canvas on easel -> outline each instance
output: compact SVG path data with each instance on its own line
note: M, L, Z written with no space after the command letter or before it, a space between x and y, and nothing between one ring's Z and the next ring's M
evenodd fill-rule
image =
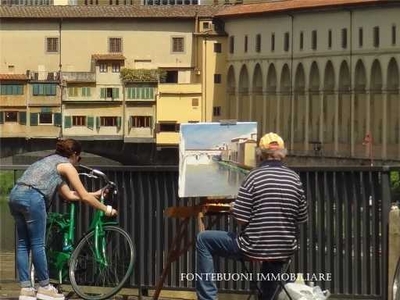
M232 198L236 196L239 188L249 169L255 166L255 152L257 137L257 122L223 122L215 123L195 123L181 124L180 129L179 172L179 197L223 197Z

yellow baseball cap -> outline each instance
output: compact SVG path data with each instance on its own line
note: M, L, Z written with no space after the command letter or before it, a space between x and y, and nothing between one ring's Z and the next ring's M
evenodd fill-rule
M262 149L268 150L266 149L283 149L285 148L283 139L277 134L272 132L266 134L260 139L259 146Z

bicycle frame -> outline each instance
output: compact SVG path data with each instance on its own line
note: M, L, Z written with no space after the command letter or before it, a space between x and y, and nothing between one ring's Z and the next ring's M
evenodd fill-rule
M77 209L77 202L69 202L69 210L66 214L49 212L47 224L48 224L47 237L46 241L48 242L48 237L53 233L51 228L55 225L55 229L59 228L62 235L62 251L55 251L49 247L51 245L46 245L47 256L49 263L48 267L50 271L56 271L57 273L59 284L62 284L68 273L68 263L75 246L79 241L75 240ZM109 265L104 255L105 251L104 232L103 227L106 225L115 225L119 223L115 221L105 221L104 218L105 215L103 211L96 210L88 230L81 239L84 239L87 233L94 230L95 241L94 246L95 259L105 267ZM103 174L107 182L107 185L101 189L101 196L99 202L104 203L107 188L110 188L112 184L103 173L97 172L97 176ZM87 167L83 167L87 169L93 170Z

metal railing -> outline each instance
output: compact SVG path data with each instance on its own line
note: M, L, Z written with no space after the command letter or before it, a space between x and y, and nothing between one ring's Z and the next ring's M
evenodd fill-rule
M324 289L328 289L336 297L353 297L369 299L387 299L388 267L387 263L388 251L388 216L391 202L390 187L390 172L400 168L380 167L293 167L300 175L306 192L309 205L309 221L300 229L300 246L290 271L294 273L302 272ZM169 247L180 224L178 219L171 219L164 217L163 212L167 207L193 205L200 202L199 198L178 198L178 168L174 166L125 167L117 166L102 166L101 169L118 185L120 192L118 203L120 225L131 234L136 246L137 258L134 273L131 278L129 284L142 290L154 288L161 273L167 256ZM195 273L195 251L193 247L173 264L164 287L170 289L194 289L194 281L181 280L181 273ZM249 290L248 282L231 280L218 282L220 291L236 293ZM218 218L213 229L238 231L236 223L228 214L221 217L213 216L206 219L206 225L212 222L211 218ZM218 258L218 272L229 273L238 273L242 272L240 262ZM88 221L93 210L85 205L80 205L80 218L77 225L78 236L89 226ZM191 220L187 241L193 240L197 232L197 220ZM61 201L54 201L53 210L65 212L67 204ZM8 167L2 166L1 169L16 170L16 167Z

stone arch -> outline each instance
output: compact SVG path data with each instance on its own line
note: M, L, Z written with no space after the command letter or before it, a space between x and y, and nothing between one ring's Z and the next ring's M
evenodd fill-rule
M388 158L400 158L400 150L398 145L400 144L400 109L399 82L400 78L399 73L399 69L398 64L395 58L391 58L388 65L387 72L387 119L386 123L387 133L387 152Z
M325 92L330 91L332 92L335 88L335 74L333 65L331 61L328 61L325 67L324 76L324 88Z
M365 91L366 89L367 83L367 79L365 67L363 61L360 59L359 59L356 64L355 70L354 87L356 91Z
M239 95L238 116L238 120L241 121L249 121L250 115L249 87L250 83L248 68L247 65L243 64L241 68L239 75Z
M253 76L253 82L252 86L253 90L253 93L261 93L263 88L263 76L261 66L259 63L257 63L254 69Z
M351 79L350 70L347 61L343 61L340 66L339 73L339 92L338 115L338 143L339 141L338 151L340 155L350 156L350 152L351 132L351 96L350 92L351 88Z
M293 136L294 140L293 149L295 151L304 151L305 132L307 100L305 94L306 80L304 68L302 63L299 63L296 69L294 81L294 110L293 114L294 118L294 129Z
M252 86L253 92L252 106L252 110L251 117L252 115L252 120L257 122L258 130L259 133L262 132L264 124L263 123L263 112L264 108L263 89L263 75L261 66L258 62L254 69L252 82L253 82Z
M365 148L362 144L367 130L367 109L368 101L366 96L367 80L366 70L363 62L360 58L356 63L355 67L354 88L354 130L353 134L354 138L354 148L356 156L362 156L365 152Z
M311 66L310 71L310 77L309 81L310 81L309 87L311 91L319 91L320 87L320 74L318 66L316 62L314 61Z
M334 150L334 132L335 124L335 94L334 92L336 83L335 80L335 73L333 65L331 61L328 61L325 66L323 84L324 93L323 100L323 113L322 136L324 145L323 148L325 153L332 155Z
M277 119L278 121L277 112L277 74L275 66L272 62L268 68L266 80L266 89L267 93L266 96L265 119L265 125L264 132L274 131L278 130L277 129Z
M371 96L370 99L370 129L369 131L372 135L373 140L380 145L383 141L383 97L382 93L383 83L383 75L382 71L381 64L378 59L375 59L373 63L371 68L370 91ZM374 153L378 156L382 149L375 149Z
M318 66L316 62L314 61L311 66L310 70L309 81L309 89L310 91L309 98L308 121L309 119L308 128L308 137L309 141L320 141L320 127L321 121L320 123L321 111L322 106L321 99L319 94L320 86L320 74Z
M277 77L276 70L274 64L271 63L269 66L267 74L267 85L266 83L267 91L270 92L276 92L277 86Z
M227 101L228 105L227 110L227 114L228 118L236 119L237 117L236 112L237 114L236 105L236 81L235 70L233 65L232 65L228 68L227 79Z
M291 129L292 110L291 83L291 77L290 70L288 64L284 64L282 68L280 79L280 97L279 106L280 104L279 111L279 118L280 122L279 126L279 130L284 140L288 141L288 148L290 147Z
M389 90L393 90L397 91L399 88L399 70L397 62L395 58L391 58L388 65L387 74L387 89Z

